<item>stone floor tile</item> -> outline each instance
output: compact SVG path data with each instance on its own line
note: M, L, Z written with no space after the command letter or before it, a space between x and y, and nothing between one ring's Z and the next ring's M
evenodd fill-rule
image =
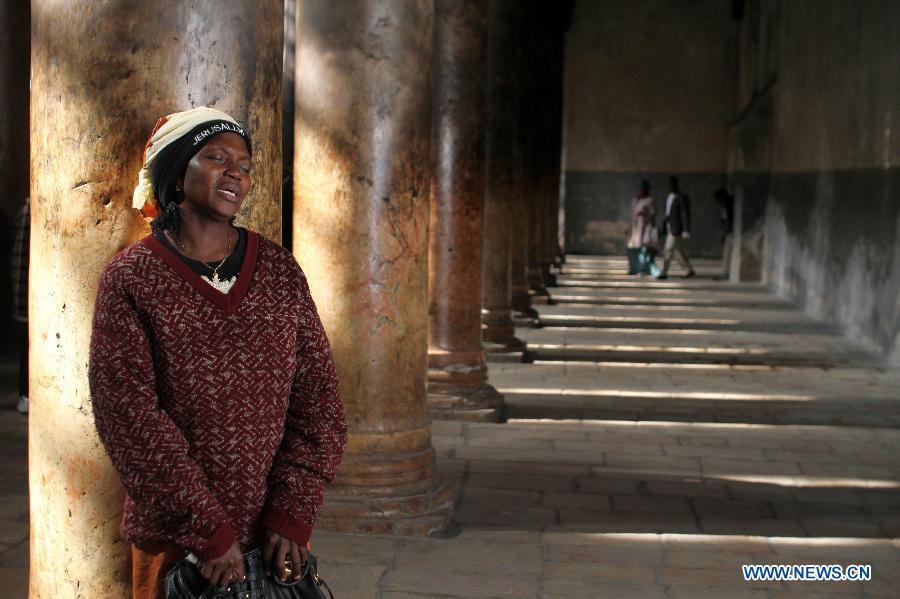
M596 476L588 478L576 478L576 485L579 492L598 494L637 494L641 492L641 479L636 477L630 478L606 476Z
M577 464L553 462L541 462L486 459L493 457L488 453L481 459L467 461L467 470L472 473L495 473L536 475L558 477L580 477L592 475L592 466L588 464Z
M711 517L701 518L700 525L704 533L717 534L765 536L807 536L805 530L798 521L792 519L772 518Z
M769 503L777 517L800 518L807 518L811 517L818 518L826 517L849 518L864 518L871 513L878 513L875 509L856 504L849 505L835 502L830 503L810 502L792 502L774 501Z
M559 508L570 508L594 510L608 510L611 508L609 496L605 495L585 493L572 493L546 492L541 499L541 505L546 507Z
M663 552L662 535L649 533L641 534L627 534L596 532L566 532L551 530L542 533L542 540L545 547L564 546L581 546L590 547L600 550L630 550L634 549L644 551Z
M433 420L431 424L433 436L463 436L464 424L463 422L448 420Z
M799 466L793 463L784 463L768 461L723 459L715 458L702 458L702 471L704 476L744 474L778 475L787 476L796 475L801 473Z
M351 597L361 599L374 598L378 596L378 587L387 569L382 566L372 566L340 564L328 564L319 562L319 573L331 589L336 597Z
M433 594L435 593L417 593L395 592L385 592L380 594L381 599L423 599L421 598L429 599L457 599L458 595L447 593Z
M498 575L527 577L540 572L542 565L542 552L538 543L504 543L480 541L468 537L463 544L454 539L440 540L410 540L403 544L399 550L392 570L399 572L423 572L428 571L453 573L454 576L466 575L478 578Z
M501 489L471 487L464 487L462 493L462 500L463 504L476 503L483 506L500 507L557 507L542 503L542 492L535 490Z
M552 508L536 507L492 506L479 503L462 503L458 509L454 519L464 529L468 528L485 529L540 530L557 525L559 518L558 510Z
M601 561L579 561L563 560L551 562L544 567L544 576L545 580L557 578L570 578L581 577L602 580L607 584L634 584L650 586L657 582L656 567L654 563L628 563L626 568L621 561L610 559Z
M665 589L661 586L655 585L642 585L632 584L612 585L605 578L591 579L580 577L555 577L545 579L543 586L543 597L555 599L583 599L589 597L601 597L605 599L662 599L666 597Z
M641 455L662 456L664 452L661 445L651 443L633 444L624 444L611 442L591 440L592 441L580 441L558 440L554 442L554 448L561 452L582 452L590 454L596 454L598 463L602 463L602 455L607 452L618 453L625 453L635 455Z
M527 490L570 492L576 489L574 478L565 476L531 475L523 473L519 474L471 472L466 480L466 486L474 488L514 489Z
M559 513L559 530L588 530L600 532L638 533L691 532L697 532L698 528L693 516L665 515L649 512L597 511L560 508Z
M441 568L436 563L432 569L415 571L405 570L395 570L388 573L382 581L382 590L389 592L403 592L413 596L418 596L431 594L440 596L449 592L458 597L473 598L501 598L520 599L524 597L535 597L538 585L539 571L523 576L508 576L502 570L487 576L473 576L461 575L450 569Z
M469 529L461 530L458 535L452 537L453 541L459 543L477 542L490 543L497 543L515 545L521 544L534 545L540 545L542 542L542 533L537 531L513 530L493 530L473 529Z
M875 538L886 537L890 534L876 521L865 519L855 519L825 516L827 517L800 517L800 523L809 536L840 537L871 537Z
M713 497L724 498L730 496L726 485L718 484L698 478L687 478L680 480L651 480L644 483L643 488L647 494L656 496L697 497Z
M711 585L713 586L691 584L687 585L667 585L667 596L671 599L766 599L770 596L768 589L751 588L749 583L725 586L721 585Z
M796 488L785 487L774 484L746 483L727 481L726 486L731 497L737 500L746 500L781 501L788 502L793 500Z
M311 540L313 552L317 555L323 566L327 564L371 565L386 566L391 563L403 540L395 537L340 534L316 530Z
M614 511L637 512L650 512L658 514L669 514L683 516L690 516L692 513L691 508L684 498L670 496L666 497L623 495L611 495L612 508Z
M700 472L700 459L692 458L632 454L612 452L605 452L604 457L604 463L609 466L619 468L650 469L654 470L663 469L670 469L678 471Z
M479 437L467 439L460 438L460 445L464 443L466 447L491 449L489 448L496 448L511 449L515 450L520 449L551 450L554 448L554 441L548 439L530 438L524 438L518 439L507 436L499 436L497 437Z
M620 564L625 563L652 569L662 564L664 559L663 552L659 547L651 546L612 544L597 544L589 545L567 544L546 544L545 549L545 555L548 565L570 563L574 565L585 563L591 563Z
M724 570L733 569L739 572L741 564L753 563L756 558L745 552L740 552L716 550L699 550L696 549L667 550L664 564L668 567Z
M719 551L729 553L737 553L751 555L772 554L774 551L770 544L770 539L764 536L711 534L663 534L660 540L667 551L677 552L706 551Z
M734 567L730 565L718 567L691 567L679 564L674 566L663 565L659 570L659 580L666 585L680 585L693 586L699 583L705 586L730 586L766 588L778 587L778 583L762 583L756 582L749 584L744 581L740 566Z
M697 498L692 501L695 510L701 519L720 517L744 517L765 518L776 517L769 502L764 501L736 500L714 498Z

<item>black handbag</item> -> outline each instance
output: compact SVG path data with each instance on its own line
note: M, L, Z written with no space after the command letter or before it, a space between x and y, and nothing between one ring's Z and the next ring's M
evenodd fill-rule
M196 556L191 555L175 564L166 575L164 583L166 599L326 599L325 591L329 599L335 598L327 584L318 576L316 558L310 553L300 579L292 582L282 582L274 576L267 576L263 570L261 550L255 549L243 554L244 567L246 579L242 581L235 581L223 588L214 587L201 575Z

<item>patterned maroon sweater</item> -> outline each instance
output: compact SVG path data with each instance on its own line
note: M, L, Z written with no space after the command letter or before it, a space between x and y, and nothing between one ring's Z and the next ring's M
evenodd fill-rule
M121 526L122 535L131 542L166 541L194 550L203 561L221 556L236 539L245 548L263 526L304 545L309 539L326 481L332 481L346 442L346 426L332 354L302 270L289 252L248 230L247 252L237 281L227 296L212 287L154 238L149 236L122 251L105 268L98 291L91 339L89 380L97 429L127 492Z

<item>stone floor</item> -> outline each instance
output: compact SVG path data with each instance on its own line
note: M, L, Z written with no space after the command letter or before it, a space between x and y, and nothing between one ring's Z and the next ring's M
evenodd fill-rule
M439 539L376 537L315 533L313 543L324 575L340 598L459 597L663 597L900 596L900 372L883 368L865 348L849 343L828 326L810 320L758 286L714 282L716 264L700 262L696 279L645 280L622 275L623 260L572 256L551 292L550 304L538 306L541 328L518 330L529 345L525 364L492 363L491 380L506 395L510 422L503 424L434 422L434 440L443 474L461 485L462 494L451 536ZM0 408L0 597L24 597L27 571L26 421L12 410L12 396L5 395ZM871 564L871 582L743 582L740 564L819 564Z

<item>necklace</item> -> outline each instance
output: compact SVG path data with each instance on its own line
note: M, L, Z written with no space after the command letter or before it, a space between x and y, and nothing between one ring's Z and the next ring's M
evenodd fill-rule
M222 266L231 254L233 249L231 230L229 227L228 236L228 244L225 255L221 261L214 267L210 266L207 262L200 260L198 256L190 250L176 237L166 230L167 236L190 257L204 266L211 271L211 276L201 275L201 278L223 294L227 294L233 286L237 277L233 276L227 279L220 279L218 271Z

